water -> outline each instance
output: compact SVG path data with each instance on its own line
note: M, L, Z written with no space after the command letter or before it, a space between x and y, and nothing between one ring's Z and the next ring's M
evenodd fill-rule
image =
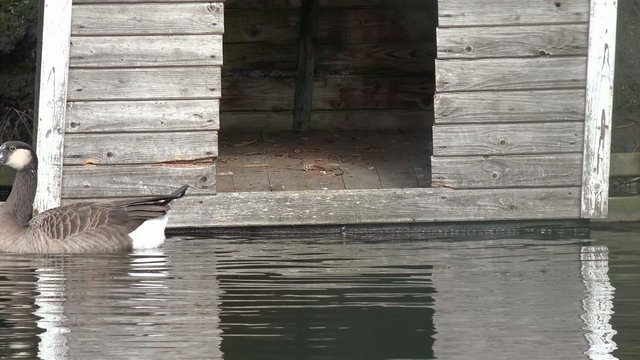
M606 231L592 231L590 239L479 239L467 241L427 239L364 239L328 237L306 239L252 238L171 238L162 250L131 254L34 257L0 254L0 358L95 359L528 359L640 359L640 231Z

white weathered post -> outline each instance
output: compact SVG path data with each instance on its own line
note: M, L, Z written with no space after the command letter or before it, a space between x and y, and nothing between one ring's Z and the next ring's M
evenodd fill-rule
M36 110L37 132L37 154L39 158L38 187L34 204L34 211L39 212L61 205L62 164L64 137L64 126L67 92L72 0L44 0L42 18L39 79Z
M582 196L581 205L581 218L606 218L608 213L608 196L613 94L616 40L617 6L617 0L591 0L590 9L589 38L587 68L587 78L583 164Z

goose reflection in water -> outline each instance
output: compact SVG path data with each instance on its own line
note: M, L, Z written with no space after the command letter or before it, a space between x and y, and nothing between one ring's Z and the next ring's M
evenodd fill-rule
M209 353L220 359L220 338L215 316L204 319L197 315L188 315L189 308L176 309L182 302L189 302L188 289L181 286L182 280L172 284L172 266L168 257L160 250L146 250L127 255L101 255L88 258L68 256L54 256L31 258L4 255L0 266L0 336L3 340L0 345L0 358L24 359L109 358L128 358L133 354L139 359L154 359L189 354L183 347L200 343L205 335L214 334L206 340ZM214 331L203 331L196 337L193 332L183 333L184 325L196 325L203 322ZM209 309L215 314L218 300L213 292ZM176 301L174 294L181 294L181 301Z

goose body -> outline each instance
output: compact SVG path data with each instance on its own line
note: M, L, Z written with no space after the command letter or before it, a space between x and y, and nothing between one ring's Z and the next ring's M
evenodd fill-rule
M12 191L4 206L0 208L0 252L49 254L60 253L115 252L158 247L164 242L164 232L168 219L169 204L174 200L183 196L188 186L184 186L167 196L133 200L126 200L107 203L85 202L77 203L48 210L32 218L32 209L37 183L37 158L31 147L23 142L12 141L0 145L0 165L10 166L17 171Z

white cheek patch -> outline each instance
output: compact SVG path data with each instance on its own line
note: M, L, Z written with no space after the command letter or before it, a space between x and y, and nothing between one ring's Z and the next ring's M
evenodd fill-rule
M30 151L25 149L17 149L11 153L7 160L6 165L7 165L17 170L21 170L29 164L32 160L32 156Z

